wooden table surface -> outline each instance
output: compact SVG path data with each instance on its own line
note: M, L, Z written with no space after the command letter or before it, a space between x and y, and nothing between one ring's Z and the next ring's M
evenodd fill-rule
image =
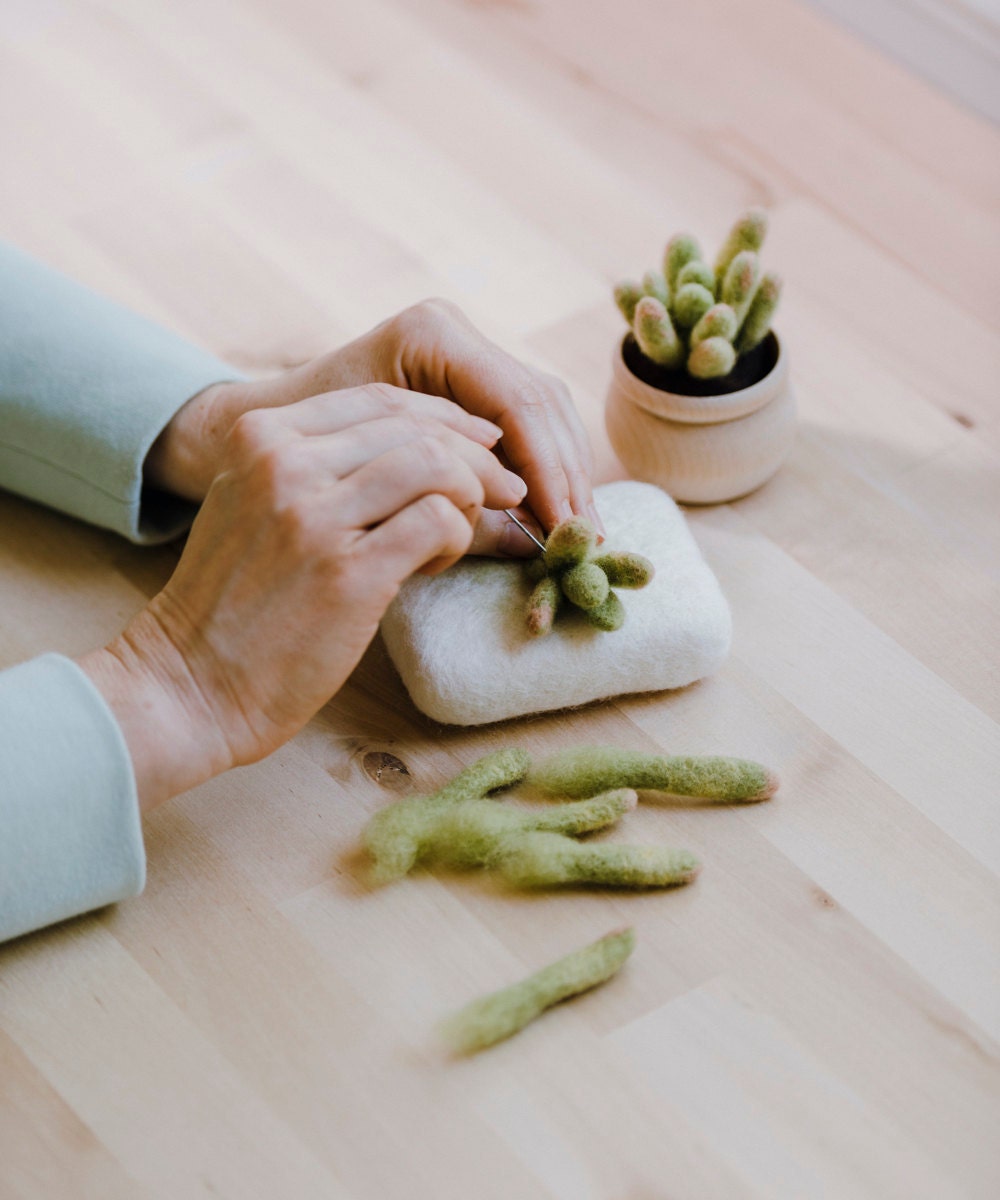
M163 805L146 823L150 878L144 896L0 949L0 1193L3 1197L461 1198L608 1200L990 1197L1000 1194L1000 997L998 587L1000 580L1000 144L995 130L807 7L789 0L364 0L4 0L0 5L0 230L8 238L254 371L276 369L336 345L424 295L448 295L503 346L566 377L588 421L604 479L620 474L602 431L602 403L619 323L608 285L652 263L669 233L689 226L713 246L742 206L762 202L774 211L767 259L788 281L779 326L790 352L802 421L793 457L772 483L743 501L687 514L735 614L734 652L718 675L689 689L476 731L437 728L415 712L377 643L344 691L283 751ZM434 787L488 748L517 743L535 753L588 742L756 757L780 771L784 786L771 804L740 810L648 806L630 819L633 838L683 843L706 863L696 884L669 894L512 896L478 879L420 874L381 892L366 891L356 845L367 816L402 793ZM0 498L0 663L51 649L77 653L107 640L168 578L177 549L143 550L7 495ZM475 1060L451 1062L437 1046L435 1022L455 1007L627 921L638 927L639 949L618 980Z

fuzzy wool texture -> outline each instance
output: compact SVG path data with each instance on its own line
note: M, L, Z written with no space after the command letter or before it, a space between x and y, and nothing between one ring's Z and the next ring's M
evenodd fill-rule
M567 803L527 809L489 800L468 801L441 812L427 833L422 856L425 860L459 868L490 867L497 865L521 835L530 832L547 832L575 836L608 828L637 806L637 796L633 789L617 789L594 797Z
M437 821L451 807L482 799L490 793L511 786L524 778L530 765L529 754L517 748L509 748L483 756L433 795L408 798L379 811L368 823L363 834L363 843L373 862L371 877L375 884L385 884L404 877L425 854Z
M511 986L473 1001L444 1024L442 1031L446 1041L456 1053L470 1054L486 1048L515 1034L555 1004L602 984L614 976L633 952L636 935L631 927L610 934L570 954Z
M658 888L682 885L691 881L700 869L699 860L687 850L655 844L631 845L608 842L588 844L555 833L535 832L522 835L507 846L499 864L500 873L510 885L521 889L544 888L572 884L621 888Z
M531 768L526 779L530 787L546 795L569 797L589 796L612 789L623 788L703 798L718 803L753 803L769 799L778 788L778 777L763 765L751 760L718 756L663 756L614 747L584 747L564 751Z
M625 621L610 634L594 626L582 611L562 613L547 637L533 638L527 629L524 614L532 585L520 563L480 558L467 558L434 579L416 575L405 583L382 621L382 633L388 652L416 707L439 723L478 726L532 713L569 708L621 694L659 691L682 687L716 671L727 656L731 640L730 612L716 580L702 557L677 506L663 491L649 484L623 480L596 489L595 500L607 530L606 546L623 546L650 559L656 571L650 584L619 599Z

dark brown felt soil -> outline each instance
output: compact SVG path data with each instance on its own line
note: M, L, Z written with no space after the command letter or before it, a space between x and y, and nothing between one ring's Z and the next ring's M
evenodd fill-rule
M685 370L669 369L653 362L641 354L633 334L627 334L622 344L624 362L631 372L643 382L660 390L693 397L708 397L732 393L756 384L772 371L778 360L778 342L773 332L769 332L762 343L753 350L739 358L729 375L716 379L702 380L689 375Z

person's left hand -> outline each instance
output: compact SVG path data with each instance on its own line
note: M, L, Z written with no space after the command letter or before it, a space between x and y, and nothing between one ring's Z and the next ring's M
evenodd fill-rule
M455 305L435 298L410 307L349 344L271 379L213 385L188 402L161 435L146 461L148 481L193 501L203 499L216 473L226 435L239 415L255 409L282 407L313 396L377 382L449 399L469 412L493 422L503 430L501 449L505 461L528 485L523 517L541 535L574 514L586 516L603 532L593 501L591 447L564 382L512 357L481 334ZM476 554L523 555L536 553L536 547L500 512L483 510L470 551Z

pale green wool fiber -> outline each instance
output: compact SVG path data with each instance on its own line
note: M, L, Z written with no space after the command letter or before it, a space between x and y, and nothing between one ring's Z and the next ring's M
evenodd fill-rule
M768 799L778 787L777 777L764 766L754 761L727 757L662 756L612 747L588 747L564 751L535 766L528 775L528 784L543 793L570 797L588 796L616 788L629 788L705 798L719 803L752 802Z
M632 953L635 943L634 929L629 928L606 935L596 942L579 949L515 984L472 1002L446 1022L442 1030L447 1043L458 1053L470 1054L486 1048L515 1034L553 1005L600 985L614 976Z
M425 838L422 859L458 868L491 867L500 862L512 840L525 833L541 831L575 836L610 827L637 805L636 793L630 789L620 789L595 797L568 803L527 809L489 800L471 800L450 808L440 814Z
M456 778L432 795L405 799L378 812L368 823L363 834L363 842L373 861L372 880L378 883L387 883L405 876L421 858L436 821L442 812L455 805L482 798L494 791L512 786L525 777L531 763L527 752L517 748L508 748L485 756L461 772Z
M522 888L534 888L576 884L621 888L654 888L686 884L694 878L700 867L698 860L688 851L659 845L627 845L615 843L579 843L571 838L552 833L526 833L508 844L498 866L508 884Z

